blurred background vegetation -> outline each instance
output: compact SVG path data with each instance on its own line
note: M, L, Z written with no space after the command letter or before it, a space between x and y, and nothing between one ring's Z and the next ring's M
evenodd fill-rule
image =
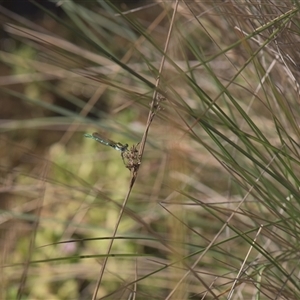
M0 49L0 165L1 175L0 214L1 264L0 299L300 299L299 270L299 172L299 46L300 22L298 1L114 1L80 0L24 1L0 1L1 30ZM114 233L126 194L130 189L131 172L124 166L119 152L84 137L84 133L97 132L105 137L124 144L138 145L145 131L151 102L156 89L161 94L160 108L151 124L141 165L116 233ZM108 256L102 278L99 272ZM163 56L166 60L160 71ZM112 249L107 248L113 239Z

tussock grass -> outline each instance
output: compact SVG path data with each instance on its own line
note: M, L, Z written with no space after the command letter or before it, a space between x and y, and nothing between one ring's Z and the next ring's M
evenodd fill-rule
M298 237L299 217L299 87L298 83L299 3L290 1L212 1L208 2L166 1L142 4L136 9L123 6L117 7L107 1L56 1L65 14L59 17L44 9L45 16L40 26L1 9L10 47L1 51L0 56L3 65L0 83L2 115L0 146L2 190L1 213L1 298L40 299L299 299ZM132 146L125 155L126 169L118 152L83 137L84 133L96 132L107 138Z

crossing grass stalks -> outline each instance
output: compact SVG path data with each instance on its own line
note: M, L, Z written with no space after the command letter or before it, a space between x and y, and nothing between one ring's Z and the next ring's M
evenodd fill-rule
M8 45L15 45L0 52L2 64L0 81L1 101L1 186L0 227L2 268L0 284L1 299L287 299L300 299L298 256L299 232L299 63L299 3L295 1L268 1L164 1L140 4L136 7L116 6L109 1L56 1L65 14L58 16L35 3L45 15L41 25L21 18L1 8ZM129 147L125 159L114 149L84 138L84 134L93 132Z

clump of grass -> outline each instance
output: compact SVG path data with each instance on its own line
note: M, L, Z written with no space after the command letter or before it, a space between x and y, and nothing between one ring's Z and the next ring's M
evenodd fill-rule
M1 164L4 201L1 218L2 249L2 264L5 269L1 282L2 298L54 298L58 299L83 298L143 299L152 297L166 299L250 299L299 299L297 258L298 248L299 148L297 60L299 7L290 1L272 2L164 2L127 11L108 2L81 3L64 1L58 3L66 15L58 17L45 9L44 29L10 14L5 29L25 50L28 56L24 60L18 50L0 53L0 57L12 73L9 78L2 76L2 102L15 101L19 105L8 105L2 130ZM96 131L129 146L119 153L83 137L83 133Z

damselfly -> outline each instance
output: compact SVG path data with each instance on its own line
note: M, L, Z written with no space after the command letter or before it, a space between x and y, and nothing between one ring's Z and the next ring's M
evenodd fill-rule
M122 153L128 150L128 144L126 144L124 145L118 142L117 143L111 140L102 138L98 133L95 133L91 134L84 134L85 137L93 139L98 142L104 145L109 146L115 149L116 150L121 151Z

